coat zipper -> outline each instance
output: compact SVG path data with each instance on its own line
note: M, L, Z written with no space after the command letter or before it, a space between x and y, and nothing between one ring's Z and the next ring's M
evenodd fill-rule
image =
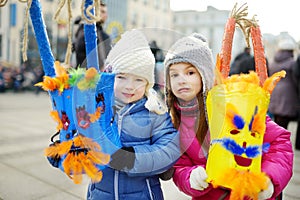
M118 132L120 136L122 128L122 123L123 117L136 105L134 104L132 105L122 114L118 114L118 122L117 124L118 128ZM120 112L124 109L121 109L119 113L122 113Z
M115 200L119 200L119 186L118 188L119 184L119 171L115 170L114 177L114 190ZM131 106L121 115L118 114L118 121L117 125L118 127L118 131L119 135L121 134L122 122L123 116L127 114L135 104L134 104ZM120 112L122 110L121 108Z
M118 187L119 183L118 182L119 175L119 171L115 170L114 177L114 190L115 200L119 200L119 196L118 192L119 188Z
M147 186L148 190L151 200L155 200L153 198L153 195L150 184L149 179L146 179Z

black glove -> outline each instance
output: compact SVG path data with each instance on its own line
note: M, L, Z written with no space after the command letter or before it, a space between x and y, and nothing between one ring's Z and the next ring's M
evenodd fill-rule
M132 169L134 165L135 157L135 152L133 147L123 147L117 151L111 156L111 160L110 165L113 169L120 170L125 169L123 168L127 167L127 169Z
M59 167L59 163L61 159L59 155L57 155L54 157L47 156L47 158L49 162L53 167L57 168ZM58 140L54 142L49 145L50 146L56 145L60 144L60 141Z
M173 176L175 170L172 166L171 168L164 172L160 174L159 173L159 178L165 181L170 180Z

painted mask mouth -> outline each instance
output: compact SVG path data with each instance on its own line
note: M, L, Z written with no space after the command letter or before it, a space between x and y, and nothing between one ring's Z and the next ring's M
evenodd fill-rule
M238 155L234 155L235 162L240 166L247 167L249 167L251 164L252 163L252 159L246 158Z

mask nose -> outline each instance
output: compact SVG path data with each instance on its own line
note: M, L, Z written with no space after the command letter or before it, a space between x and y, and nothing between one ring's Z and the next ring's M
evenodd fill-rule
M246 142L243 142L243 148L246 149Z

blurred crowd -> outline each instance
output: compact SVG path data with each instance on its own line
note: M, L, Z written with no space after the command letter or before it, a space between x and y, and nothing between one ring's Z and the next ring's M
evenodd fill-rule
M38 94L40 92L40 88L34 86L34 84L43 80L44 73L42 67L38 66L32 69L27 69L23 66L17 67L10 67L4 66L0 64L0 92L3 93L7 91L21 92L22 91L34 91Z
M288 128L289 123L293 121L297 121L297 126L296 136L295 149L300 150L300 59L299 48L296 42L289 38L282 38L278 43L278 47L274 57L270 59L270 63L266 60L268 75L270 76L282 70L286 71L286 77L280 80L277 84L271 95L270 103L268 113L273 119L276 123L286 129ZM244 73L249 73L249 71L255 71L255 66L254 57L251 53L251 48L245 47L243 52L237 55L231 65L230 75Z

